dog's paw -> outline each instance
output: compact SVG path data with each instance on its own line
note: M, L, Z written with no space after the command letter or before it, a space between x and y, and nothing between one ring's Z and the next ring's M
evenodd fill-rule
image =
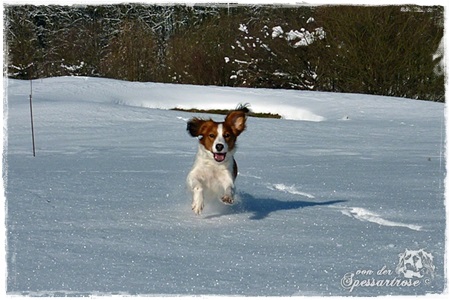
M193 211L196 215L200 215L204 207L204 203L192 203L192 209Z
M234 204L234 200L233 197L226 195L222 197L221 200L224 204L226 204L230 205Z

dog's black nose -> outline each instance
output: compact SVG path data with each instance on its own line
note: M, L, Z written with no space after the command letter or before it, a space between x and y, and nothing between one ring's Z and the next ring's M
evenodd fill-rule
M218 151L222 151L224 149L224 145L222 144L216 144L216 150Z

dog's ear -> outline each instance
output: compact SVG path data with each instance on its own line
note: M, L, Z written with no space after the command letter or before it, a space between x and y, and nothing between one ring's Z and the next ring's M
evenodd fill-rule
M192 137L197 137L202 134L200 134L200 129L203 124L205 121L201 119L197 118L193 118L187 122L187 127L186 129Z
M433 255L426 252L422 249L420 250L419 251L419 256L421 257L423 265L427 270L427 271L431 272L433 277L434 277L434 273L435 267L433 264Z
M398 274L400 274L405 267L405 258L404 254L399 254L399 261L396 267L395 272Z
M226 116L225 121L232 129L235 135L237 136L245 130L246 126L247 115L249 112L249 108L248 110L247 105L239 105L237 109L232 111Z

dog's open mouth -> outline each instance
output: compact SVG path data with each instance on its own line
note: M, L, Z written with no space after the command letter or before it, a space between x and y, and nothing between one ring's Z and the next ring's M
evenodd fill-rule
M225 160L226 154L227 153L213 153L214 157L214 158L217 162L221 162Z

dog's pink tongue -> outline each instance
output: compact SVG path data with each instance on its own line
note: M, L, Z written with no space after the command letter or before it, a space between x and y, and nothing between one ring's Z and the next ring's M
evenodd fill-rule
M214 153L214 158L217 162L221 162L224 161L226 154L224 153Z

